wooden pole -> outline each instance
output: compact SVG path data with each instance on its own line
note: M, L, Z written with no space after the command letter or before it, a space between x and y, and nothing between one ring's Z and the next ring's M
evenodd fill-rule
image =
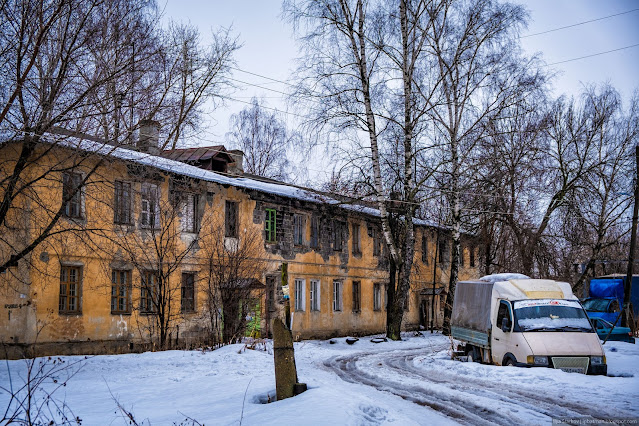
M626 279L624 290L624 305L622 315L622 326L631 327L634 333L635 324L630 324L630 318L632 318L632 314L630 311L630 300L632 285L633 271L633 267L635 256L635 252L637 232L637 225L639 213L639 206L638 202L639 198L639 145L637 145L635 150L636 160L636 167L637 165L634 189L634 204L632 222L630 246L628 260Z

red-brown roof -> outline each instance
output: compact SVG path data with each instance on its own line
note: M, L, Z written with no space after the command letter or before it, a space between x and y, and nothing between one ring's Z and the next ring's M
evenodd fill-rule
M216 146L200 147L169 150L164 150L161 154L161 156L172 160L183 162L192 162L205 161L214 158L217 160L227 161L225 162L233 164L234 160L222 144Z

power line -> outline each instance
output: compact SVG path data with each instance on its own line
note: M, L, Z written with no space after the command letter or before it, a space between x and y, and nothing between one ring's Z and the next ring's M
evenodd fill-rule
M579 26L590 23L607 19L614 17L623 15L637 11L639 11L639 7L634 9L623 12L598 18L580 22L573 24L552 29L544 31L523 36L520 37L520 39L536 36L574 27Z
M614 52L628 49L633 48L639 46L639 43L636 44L606 51L593 54L579 57L561 61L552 63L551 64L547 64L547 66L551 66L560 64L579 60L588 58L602 55Z

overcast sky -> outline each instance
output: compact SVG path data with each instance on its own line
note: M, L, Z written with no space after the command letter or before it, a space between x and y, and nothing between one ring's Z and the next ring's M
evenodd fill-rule
M531 14L529 27L522 35L522 44L528 53L540 52L547 64L559 72L555 84L555 94L577 95L584 84L610 82L627 101L634 89L639 87L639 0L529 0L523 2ZM231 26L244 46L236 54L237 68L285 82L294 68L297 49L291 27L280 19L281 2L277 0L230 1L192 0L167 0L164 17L197 25L203 36L209 35L211 27ZM286 92L286 85L235 70L233 76L237 89L232 96L236 101L228 101L226 107L216 109L199 144L223 143L230 115L243 109L253 96L261 97L272 107L286 111L283 95L261 88L244 84L248 83ZM539 35L535 34L591 20L597 21ZM629 48L609 53L571 61L570 60L635 45ZM606 19L599 19L616 14L622 14ZM294 117L289 116L292 125Z

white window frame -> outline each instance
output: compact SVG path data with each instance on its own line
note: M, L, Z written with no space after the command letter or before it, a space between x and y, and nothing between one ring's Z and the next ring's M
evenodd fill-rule
M182 193L181 218L181 228L182 232L193 233L197 233L198 229L197 213L198 205L198 198L197 194L191 193Z
M320 311L321 307L320 303L321 287L320 280L310 280L310 309L313 311Z
M343 285L342 281L334 280L333 283L333 311L337 312L341 312L343 309Z
M373 288L373 310L376 311L381 311L382 307L382 284L380 283L374 283Z
M294 297L295 295L295 311L305 311L305 280L303 279L296 278L294 281L295 292Z

